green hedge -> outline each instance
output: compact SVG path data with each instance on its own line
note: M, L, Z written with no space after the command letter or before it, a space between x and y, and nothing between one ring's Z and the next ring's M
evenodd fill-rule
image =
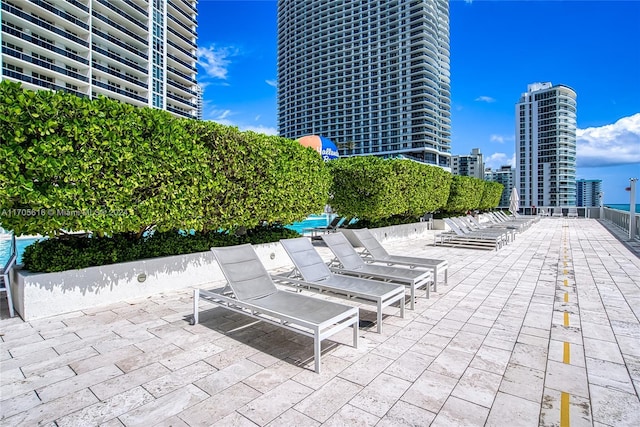
M485 181L484 184L484 189L481 200L479 206L479 210L489 210L495 208L499 205L504 186L503 184L497 182Z
M415 219L427 212L433 212L444 206L449 195L451 178L451 174L440 168L411 161L398 159L386 160L372 156L360 156L335 160L328 164L333 179L330 191L330 204L340 215L359 218L360 220L378 222L383 219L394 217L411 217Z
M155 232L147 237L139 238L133 233L120 233L111 237L69 238L60 237L42 240L26 247L22 258L25 269L34 272L55 272L152 258L208 251L211 247L226 246L248 243L254 244L271 242L286 238L299 237L298 232L281 227L258 227L240 235L215 231L186 234L175 231Z
M464 176L453 176L452 178L450 195L446 204L443 210L449 213L458 213L465 212L469 210L474 210L479 208L484 189L484 181L477 178Z
M313 150L287 139L248 132L210 122L176 118L164 111L148 108L139 108L102 97L91 100L60 92L23 90L19 84L3 81L0 85L0 158L9 160L0 162L0 225L19 234L57 235L61 229L68 231L90 231L99 236L131 232L139 238L148 230L207 230L253 228L262 223L289 223L321 211L326 203L330 177L320 156Z

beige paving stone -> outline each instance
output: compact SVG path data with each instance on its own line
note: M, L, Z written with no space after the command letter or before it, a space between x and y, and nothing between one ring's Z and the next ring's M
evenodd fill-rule
M486 427L502 427L507 425L511 427L537 427L539 423L540 405L534 402L506 393L498 392L486 422Z
M451 393L457 383L456 379L427 370L416 380L401 398L401 400L410 403L433 413L437 413Z
M611 327L607 325L603 325L595 323L586 322L582 321L581 324L582 329L583 337L613 342L617 342Z
M594 385L590 387L593 418L594 422L598 422L609 425L618 426L635 426L640 425L640 403L637 395L626 393Z
M461 377L469 365L475 354L463 351L451 349L448 347L442 351L429 366L427 370L457 379Z
M363 387L341 378L334 378L319 389L315 391L309 396L296 405L294 409L308 416L317 421L324 422L355 396Z
M548 352L546 348L535 345L520 343L516 343L510 361L510 363L528 367L535 369L544 371L546 367L547 357Z
M44 342L45 340L41 334L34 330L30 330L28 334L22 335L12 336L12 334L8 334L8 336L4 337L5 341L0 342L0 351L7 351L11 353L14 357L18 357L20 353L20 349L23 347L34 344Z
M107 366L143 353L135 345L129 345L109 352L85 359L80 360L70 363L70 367L78 374L93 370L103 366Z
M395 359L399 357L411 348L417 341L405 338L396 335L391 337L383 343L382 343L372 350L372 353L391 359Z
M451 396L445 403L434 420L431 426L436 427L451 427L458 426L463 427L476 425L477 426L484 425L489 413L489 409L461 399Z
M3 425L10 426L31 426L42 425L53 422L55 420L97 402L97 398L87 389L83 389L68 396L36 406L30 410L21 412L13 416L3 420Z
M464 332L460 331L452 339L448 346L448 349L457 350L472 353L476 353L482 344L485 337L474 333Z
M472 368L468 368L454 389L451 395L459 398L484 407L490 408L498 391L502 379L502 375L494 374L485 371Z
M207 343L193 349L185 350L178 352L172 352L159 362L174 371L178 370L194 363L202 360L222 351L222 348L213 344Z
M616 363L624 363L619 347L616 343L588 338L583 338L584 345L585 357L599 359Z
M154 400L152 396L145 390L141 387L135 387L124 392L88 406L66 416L57 419L56 422L59 427L68 427L94 425L101 425L106 422L113 420L121 415L148 403Z
M390 375L409 381L415 381L424 372L434 359L434 357L429 356L416 352L408 351L394 361L390 366L386 368L384 372Z
M34 376L8 383L4 383L4 380L0 386L0 394L2 401L28 392L34 390L39 389L58 382L75 376L75 374L67 365L44 373L40 375Z
M511 352L494 347L483 345L480 348L469 365L471 367L493 373L502 375L506 369L511 356Z
M36 342L15 347L9 349L12 356L18 358L25 355L41 351L49 348L53 348L57 346L80 340L78 336L72 333L68 333L48 340L40 340Z
M410 382L385 374L381 374L352 399L349 403L353 406L359 408L372 414L379 418L385 415L389 409L393 406L411 385Z
M540 417L540 426L546 426L553 427L561 425L561 392L545 388L543 402ZM593 425L591 417L591 410L588 399L582 397L569 394L568 399L569 403L568 408L568 413L569 417L567 425L579 427L588 427Z
M377 376L387 368L394 361L392 359L375 354L369 353L342 371L339 375L342 378L360 385L364 386L368 384Z
M261 371L264 367L246 359L241 359L236 364L230 365L197 381L194 382L194 384L212 396L217 394L230 387L235 385L254 374Z
M250 420L259 425L265 425L295 405L313 392L310 388L296 382L290 380L286 382L255 399L244 406L238 409L238 412Z
M305 415L299 412L294 409L289 409L269 423L266 427L279 427L302 426L314 427L322 425L318 422ZM220 427L225 427L231 425L237 425L235 424L224 424L220 423ZM256 424L251 423L252 427Z
M376 425L380 418L359 408L357 408L347 404L344 406L324 423L321 425L329 427L341 427L345 426L362 427L366 427Z
M627 361L627 366L622 364L618 364L598 359L586 358L588 381L591 384L632 394L636 393L630 375L634 375Z
M587 372L585 368L560 362L548 361L545 382L545 388L552 389L563 392L569 393L572 395L588 398L589 394L587 378Z
M189 425L177 416L172 416L172 417L165 419L158 423L153 426L155 427L189 427ZM228 424L226 425L243 426L238 421L238 424ZM254 424L250 423L251 426L255 426ZM243 417L238 415L240 419ZM236 419L232 421L237 421Z
M127 426L145 426L154 425L162 421L166 418L176 415L204 400L210 396L190 383L190 385L177 390L127 412L119 417L122 422Z
M12 370L25 366L49 360L60 355L51 348L47 348L36 352L25 354L19 357L12 357L2 360L0 367L0 374Z
M0 423L6 418L8 418L21 412L27 411L41 404L41 402L34 390L26 393L19 395L13 397L5 400L3 396L0 395L0 406L1 410L0 415Z
M260 393L241 383L239 383L225 389L216 395L190 407L179 414L179 418L186 422L190 426L208 426L219 421L256 398L260 396ZM224 401L224 404L219 403Z
M115 395L139 386L170 373L169 369L158 363L153 363L130 372L90 386L91 391L100 399L104 400Z
M293 364L288 360L284 360L276 363L251 375L243 380L243 383L257 390L262 393L265 393L286 382L290 379L295 376L304 369Z
M183 350L173 345L168 345L148 352L132 351L133 355L125 358L119 356L116 362L117 366L126 373L140 368L144 366L158 361L166 366L171 357L183 353Z
M514 347L517 339L518 333L517 331L508 330L502 329L496 326L497 327L492 328L483 342L483 346L484 345L501 349L511 351Z
M43 402L50 401L96 384L113 378L122 375L122 371L114 365L108 365L97 369L80 374L41 388L37 390L38 395Z
M437 414L435 414L411 404L403 401L398 401L380 421L375 427L398 427L409 426L416 427L429 426Z
M198 361L193 364L161 376L143 384L143 387L148 391L156 398L160 397L201 379L217 371L215 368L203 361Z
M544 372L527 367L510 363L505 372L503 380L499 388L499 391L523 398L537 403L541 403L544 381Z

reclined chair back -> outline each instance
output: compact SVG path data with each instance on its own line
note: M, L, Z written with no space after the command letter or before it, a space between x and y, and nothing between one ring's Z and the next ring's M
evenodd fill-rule
M383 259L388 257L390 255L388 253L371 232L371 231L365 228L366 229L356 229L352 230L354 234L358 239L364 247L369 254L375 259Z
M328 235L323 235L322 238L327 245L336 256L344 268L350 270L356 270L366 266L366 264L347 239L341 232Z
M327 278L333 275L331 271L317 252L308 238L304 237L288 239L279 240L293 262L296 268L305 281L316 282Z
M277 292L277 288L250 243L236 246L211 248L218 263L228 282L228 284L238 300L245 301L262 297Z

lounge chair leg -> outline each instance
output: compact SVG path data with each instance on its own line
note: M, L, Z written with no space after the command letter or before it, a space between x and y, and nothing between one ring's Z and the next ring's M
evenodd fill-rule
M400 304L400 310L401 318L405 319L405 301L403 297L399 302Z
M434 292L437 292L437 288L438 272L438 267L436 266L434 267L433 276L433 280Z
M353 347L357 349L358 348L358 344L359 324L359 314L352 326L353 330Z
M315 372L320 375L321 368L320 364L321 350L321 343L319 335L319 331L314 331L316 332L314 338L314 354Z
M382 302L380 301L378 301L377 308L377 324L378 322L377 329L377 333L381 334L382 332Z
M447 267L444 271L445 285L448 285L448 269Z
M415 284L412 284L410 290L411 298L410 305L410 309L413 310L414 310L415 306Z
M200 297L198 288L194 290L193 311L193 316L192 323L193 325L198 324L199 318L199 297Z

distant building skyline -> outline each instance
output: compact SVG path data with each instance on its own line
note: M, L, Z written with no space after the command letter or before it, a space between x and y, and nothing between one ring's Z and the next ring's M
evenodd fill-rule
M543 206L576 206L576 92L566 85L554 85L550 82L529 84L527 92L522 94L515 108L515 148L516 164L515 183L520 199L520 207Z
M488 181L498 182L504 186L498 207L503 208L509 208L511 194L515 181L515 169L509 165L504 165L497 170L493 170L490 168L485 168L485 175L484 179Z
M452 175L471 176L480 179L484 179L484 174L485 168L483 158L483 154L481 153L479 148L473 148L470 154L466 155L452 155L451 164Z
M93 98L101 95L140 107L151 107L168 111L180 117L197 118L197 0L132 0L115 2L106 0L38 1L2 0L2 32L0 37L2 46L2 78L21 83L24 88L34 90L48 89L64 91L83 97Z
M581 207L598 207L602 201L601 195L602 193L602 180L598 179L593 179L589 180L585 179L578 179L576 182L576 206Z
M383 157L405 157L427 163L449 168L451 156L450 67L449 48L449 1L441 0L371 2L366 0L340 1L312 0L278 0L278 128L281 136L294 139L307 135L320 135L333 139L342 155L375 155Z

